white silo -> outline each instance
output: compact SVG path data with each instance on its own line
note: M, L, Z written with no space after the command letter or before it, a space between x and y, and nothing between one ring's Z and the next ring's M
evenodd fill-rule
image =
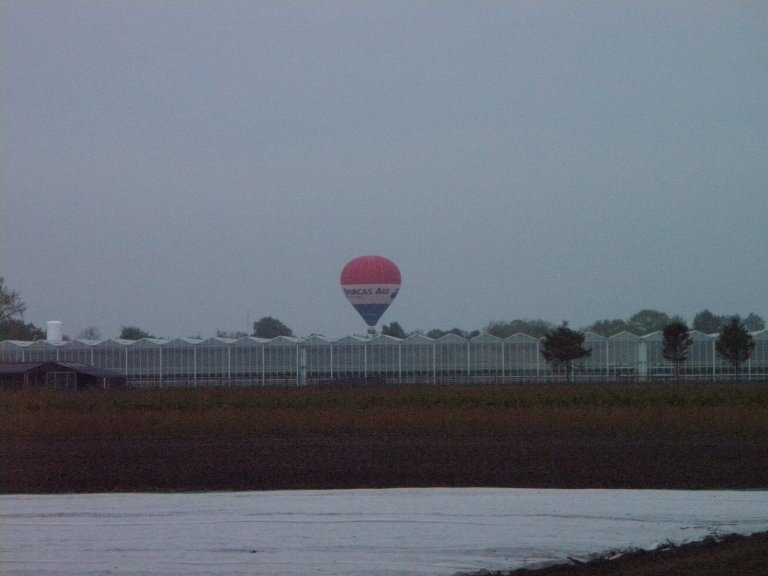
M46 340L51 341L63 341L63 332L62 321L53 321L48 321L47 324Z

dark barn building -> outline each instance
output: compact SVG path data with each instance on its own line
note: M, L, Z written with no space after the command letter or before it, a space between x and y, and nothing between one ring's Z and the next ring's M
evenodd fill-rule
M124 376L109 370L73 362L47 361L43 362L30 362L0 363L0 388L8 389L35 388L83 389L98 388L113 388L125 386L126 380Z

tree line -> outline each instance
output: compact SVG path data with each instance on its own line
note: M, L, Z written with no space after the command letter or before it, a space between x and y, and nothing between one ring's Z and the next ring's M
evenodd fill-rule
M520 332L541 339L540 353L555 369L563 370L570 381L573 377L574 365L577 361L591 356L592 350L585 346L586 331L599 332L591 327L586 330L573 330L565 320L558 327L541 320L531 321L517 320L510 322L493 322L486 327L485 332L504 338ZM610 321L611 332L601 334L607 337L625 330L639 335L659 331L663 334L662 356L673 363L676 380L680 378L682 367L687 360L693 340L688 325L679 317L669 317L654 310L643 310L627 321ZM715 345L716 354L734 369L739 374L743 365L750 357L756 344L746 321L734 314L731 318L718 317L718 335ZM394 322L383 328L382 333L402 338L407 336L398 323ZM426 334L431 337L439 337L449 332L470 338L473 334L455 329L444 333L430 332ZM757 331L764 328L763 320L750 313ZM704 310L707 321L715 316ZM603 321L602 327L607 327L609 322ZM619 330L613 331L617 326L622 326Z
M415 334L422 334L436 339L449 334L455 334L467 338L472 338L482 333L486 333L504 339L517 333L521 333L537 338L541 338L556 329L558 325L543 319L516 319L511 321L499 320L491 321L480 330L467 330L460 328L406 331L396 321L382 327L381 334L402 338ZM626 319L603 319L583 327L580 331L594 333L608 338L623 331L639 336L663 330L668 325L674 322L686 323L680 315L671 316L655 309L643 309ZM743 320L738 314L729 314L717 315L706 309L696 314L690 329L709 334L720 332L735 318L750 332L756 332L765 329L765 321L758 315L751 311Z
M623 331L639 335L663 331L663 357L674 364L676 378L680 376L682 366L687 360L692 340L689 327L682 318L651 309L644 309L626 319L601 320L580 330L573 330L565 320L558 327L542 319L532 320L492 321L482 331L504 339L519 332L541 339L541 355L556 368L564 369L569 380L573 377L574 362L591 355L592 350L585 347L585 332L589 331L608 337ZM738 373L751 355L756 344L750 332L765 329L765 321L753 312L743 319L738 315L717 315L705 309L695 316L692 329L708 334L717 332L716 353ZM46 338L43 330L22 320L26 306L17 292L6 287L0 276L0 340L34 340ZM281 336L294 337L293 331L281 321L271 316L265 316L253 323L252 336L270 339ZM431 338L438 338L452 333L469 339L480 334L480 330L468 331L458 328L448 330L434 329L427 331L425 335ZM131 340L154 337L137 326L123 326L118 337ZM399 323L395 321L382 326L381 334L401 338L409 336ZM89 326L77 338L97 340L102 336L96 327ZM248 335L242 332L216 331L219 337L239 338ZM424 332L418 330L410 334Z
M750 333L765 329L765 321L752 311L744 319L737 315L717 315L706 309L695 315L691 329L680 316L670 316L658 310L644 309L626 319L607 319L598 321L579 330L573 330L565 320L560 326L541 319L517 319L510 321L495 320L489 323L481 330L465 330L460 328L406 331L396 320L382 326L381 334L404 339L412 334L421 334L434 339L453 333L465 338L472 338L484 332L503 339L517 333L523 333L542 340L541 354L554 366L561 367L571 376L574 362L591 354L591 350L584 347L585 333L590 332L609 337L624 331L640 336L658 331L663 331L663 356L675 365L675 373L679 376L682 364L686 361L691 344L690 329L708 334L718 333L715 352L738 372L750 356L755 344ZM31 323L25 323L23 319L26 306L18 293L5 286L4 278L0 277L0 340L36 340L45 338L45 332ZM294 337L293 331L280 320L271 316L264 316L253 323L251 336L269 339L281 336ZM152 338L152 334L136 326L123 326L118 338L132 340ZM78 339L101 340L101 334L97 327L89 326L78 335ZM228 332L220 330L216 332L217 337L238 338L250 335L243 332Z
M573 379L573 365L577 360L591 356L592 350L585 347L585 332L570 329L565 320L561 325L545 334L541 341L541 355L556 368L563 367L569 380ZM715 345L716 354L730 365L735 373L740 373L743 365L750 357L755 347L754 339L742 320L737 316L732 316L730 320L720 328ZM663 339L662 354L665 359L673 363L675 379L680 380L683 364L687 361L693 340L686 322L679 320L672 320L662 328Z

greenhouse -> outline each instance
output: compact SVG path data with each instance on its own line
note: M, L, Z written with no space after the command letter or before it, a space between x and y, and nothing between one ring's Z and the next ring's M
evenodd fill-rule
M194 339L188 338L166 339L145 338L140 340L0 341L0 362L73 362L109 370L124 376L128 385L140 387L364 384L391 383L486 383L563 381L567 378L565 371L546 363L540 351L541 341L524 333L503 339L485 333L468 340L452 333L437 339L415 334L403 339L383 335L368 337L348 336L334 341L323 337L259 339L254 337ZM657 332L640 337L625 331L607 338L587 331L584 345L591 350L591 355L575 363L572 380L589 382L668 380L674 378L674 365L663 358L663 333ZM681 366L681 378L692 381L712 381L729 379L768 380L768 330L752 333L755 344L753 353L738 374L716 354L716 335L692 331L688 359Z

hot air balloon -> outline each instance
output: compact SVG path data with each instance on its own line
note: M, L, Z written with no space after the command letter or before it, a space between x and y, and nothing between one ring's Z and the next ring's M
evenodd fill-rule
M401 276L398 267L389 259L379 256L363 256L350 261L343 269L341 273L341 286L346 297L368 325L373 328L397 295L401 284Z

